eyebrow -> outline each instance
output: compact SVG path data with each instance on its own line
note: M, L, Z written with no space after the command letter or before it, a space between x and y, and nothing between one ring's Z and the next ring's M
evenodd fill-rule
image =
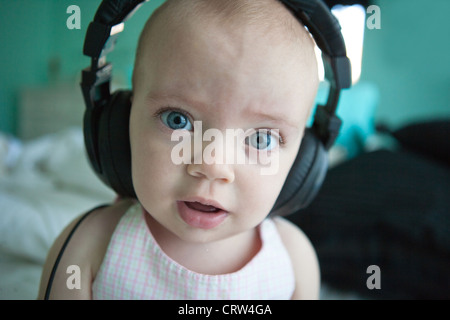
M276 123L285 126L289 127L294 130L300 130L300 124L296 124L292 122L288 121L286 116L282 116L260 112L255 112L249 111L245 113L247 114L246 115L259 119L256 121L260 121L262 122L264 121Z
M207 108L207 105L199 101L193 100L186 97L180 94L176 94L170 93L170 94L162 92L149 92L146 96L146 101L152 101L171 100L176 101L182 105L187 105L197 110L200 110L204 108Z

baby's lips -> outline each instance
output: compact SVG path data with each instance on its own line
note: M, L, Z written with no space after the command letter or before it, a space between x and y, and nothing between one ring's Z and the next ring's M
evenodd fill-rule
M210 199L206 199L201 197L193 196L194 197L189 197L185 199L181 200L182 201L187 203L187 205L194 207L193 209L207 212L209 207L210 209L214 208L225 212L228 212L220 203L214 200ZM206 210L202 210L202 208L204 209Z
M186 205L190 208L194 210L195 210L207 213L213 213L217 212L222 211L222 210L214 206L208 205L203 204L199 202L185 202Z
M185 223L190 226L194 228L207 229L212 229L218 226L224 222L229 213L222 210L212 206L208 205L209 207L218 209L214 211L206 211L198 210L189 206L188 203L192 204L194 202L186 201L177 201L178 214ZM201 203L195 202L199 205L205 207Z

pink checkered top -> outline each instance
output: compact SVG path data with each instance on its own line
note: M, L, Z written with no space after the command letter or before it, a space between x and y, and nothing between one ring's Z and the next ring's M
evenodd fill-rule
M92 286L92 299L206 299L220 300L225 299L235 300L246 299L252 300L263 299L290 299L294 290L294 275L290 257L282 242L275 224L272 219L266 219L259 227L262 244L260 251L241 269L233 273L217 275L209 275L197 273L189 270L173 260L162 251L147 227L141 206L137 204L129 209L121 219L113 234L103 261Z

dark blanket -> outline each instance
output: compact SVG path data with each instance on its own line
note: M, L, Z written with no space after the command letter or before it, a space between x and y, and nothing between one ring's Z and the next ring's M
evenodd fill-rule
M287 217L304 230L314 245L318 255L321 268L322 281L338 288L351 290L367 296L384 299L450 299L450 163L446 163L445 157L450 149L426 151L429 146L426 142L417 147L408 146L396 152L381 150L363 154L331 169L318 196L308 208ZM380 268L380 289L368 289L366 282L371 275L366 269L373 264ZM401 134L409 138L408 143L415 145L405 129ZM450 136L439 136L449 144Z

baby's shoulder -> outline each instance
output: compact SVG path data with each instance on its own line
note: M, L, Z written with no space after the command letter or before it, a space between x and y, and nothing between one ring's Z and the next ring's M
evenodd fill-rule
M111 236L121 218L134 203L133 200L126 199L107 206L99 207L88 213L84 220L79 225L73 235L78 235L80 241L87 242L88 244L109 242ZM82 215L72 223L76 223L86 215ZM68 229L69 232L72 227L70 225Z
M86 257L86 253L92 253L94 257L98 256L99 251L106 251L106 247L109 243L111 237L120 219L133 203L131 200L123 200L111 205L97 208L85 215L85 214L74 220L63 232L60 237L60 241L65 241L68 235L73 231L69 242L66 249L73 255L78 255L83 251L85 252L84 256ZM81 218L84 220L80 222ZM74 229L77 224L76 229Z
M273 220L277 228L279 234L285 246L289 247L293 245L298 249L299 245L310 245L309 239L307 237L304 233L299 227L288 220L282 217L275 217L271 219Z
M101 264L112 235L120 219L127 210L133 204L133 200L122 200L110 206L100 207L80 216L72 221L61 233L55 241L49 251L42 275L39 297L43 299L49 279L52 283L52 297L72 298L71 293L89 294L90 290L67 290L66 282L68 278L68 272L75 270L79 272L81 276L81 282L84 288L90 288L90 284ZM78 298L88 298L86 295Z
M296 281L296 289L294 293L293 299L315 299L319 297L320 281L320 274L317 256L312 244L309 239L301 229L297 226L284 218L277 217L273 219L276 225L281 238L290 256L294 270Z

